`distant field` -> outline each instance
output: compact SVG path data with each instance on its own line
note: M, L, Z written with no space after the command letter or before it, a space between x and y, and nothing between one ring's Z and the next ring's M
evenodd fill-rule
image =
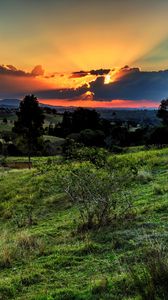
M57 144L62 144L63 143L65 139L63 138L61 138L53 136L44 135L43 138L44 136L44 140L48 140L52 142L59 143Z
M1 299L32 300L49 300L62 299L93 300L98 299L113 300L138 300L143 299L135 280L130 274L129 269L132 265L140 277L140 283L145 286L143 258L147 245L156 249L160 247L166 248L168 236L167 230L168 214L168 148L160 150L140 151L132 153L117 155L110 155L108 159L108 166L114 170L123 170L129 166L137 169L138 173L135 177L129 191L132 198L134 207L133 211L135 215L130 216L116 225L112 224L99 229L95 229L85 232L77 232L76 228L78 220L78 211L76 206L69 203L67 196L60 192L55 169L48 160L48 158L32 158L33 162L40 163L40 169L6 171L1 167L0 172L0 224L1 228L0 237L0 291ZM58 163L59 157L52 157L53 162ZM32 217L32 224L28 224L27 220L31 221L30 213ZM15 160L16 158L9 158L7 160ZM19 161L27 158L17 158Z
M11 132L14 122L16 119L16 115L12 113L13 114L0 114L0 133L9 132ZM7 124L4 123L3 120L5 117L7 120Z
M45 124L48 125L51 123L56 124L62 121L62 115L57 115L49 114L45 114Z
M13 124L14 126L14 121L18 119L17 118L16 114L12 113L7 113L3 114L0 114L0 134L1 134L5 132L11 132L12 130ZM62 115L45 114L44 128L50 124L51 122L54 125L62 121ZM3 120L5 117L7 120L7 124L4 123Z
M0 133L11 132L12 131L13 123L11 124L12 123L5 124L2 122L0 122Z
M1 121L5 118L8 120L12 120L13 121L17 119L16 114L12 113L3 113L5 114L0 114L0 121Z

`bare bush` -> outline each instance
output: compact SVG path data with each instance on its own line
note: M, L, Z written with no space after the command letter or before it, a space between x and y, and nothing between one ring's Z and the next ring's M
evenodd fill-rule
M105 169L96 169L92 164L88 163L83 163L85 164L76 165L63 174L62 183L64 190L68 195L71 202L77 206L79 210L80 216L84 225L85 223L89 229L95 225L102 226L108 224L113 218L113 220L120 216L124 216L132 206L131 196L127 194L126 189L126 185L127 179L119 174L110 172Z

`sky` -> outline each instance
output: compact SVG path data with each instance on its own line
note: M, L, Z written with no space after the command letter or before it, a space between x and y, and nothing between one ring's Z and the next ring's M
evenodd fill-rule
M23 98L25 94L34 93L41 102L57 105L103 107L157 107L162 99L168 97L168 20L167 16L168 6L168 0L87 0L83 1L75 0L1 0L0 5L0 38L1 42L0 53L0 99L9 98Z

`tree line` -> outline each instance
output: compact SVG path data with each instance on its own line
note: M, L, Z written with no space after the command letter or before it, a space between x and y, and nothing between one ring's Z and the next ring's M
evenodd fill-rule
M110 151L118 152L122 151L123 147L142 145L159 145L168 144L168 98L161 101L157 114L157 116L163 121L159 127L142 126L133 132L129 131L129 128L118 124L113 124L109 121L101 118L98 111L84 108L78 108L73 112L65 111L63 115L62 122L60 122L54 126L49 125L48 132L49 135L65 138L65 142L63 148L63 152L75 147L79 148L83 146L92 147L102 147L107 149ZM50 144L44 141L43 136L45 132L44 126L45 114L43 113L52 113L56 114L56 111L52 112L50 108L40 108L38 100L34 95L28 95L21 101L19 109L16 113L17 117L12 130L12 143L9 143L10 139L8 135L4 135L3 137L7 145L7 150L8 154L15 155L26 154L30 162L31 155L47 155L46 147L50 148ZM7 123L6 117L2 122ZM0 146L2 147L2 142Z

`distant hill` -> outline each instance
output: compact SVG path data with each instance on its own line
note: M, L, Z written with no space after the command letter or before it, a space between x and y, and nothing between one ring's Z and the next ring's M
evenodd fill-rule
M3 99L1 100L0 101L0 108L4 108L15 109L19 108L20 102L20 100L18 99ZM73 107L59 106L48 105L50 104L44 104L39 102L40 106L43 107L55 108L59 113L63 113L65 110L72 111L73 111L77 108Z
M19 108L20 102L20 100L18 99L2 99L4 100L0 100L0 108L10 108L8 109L13 108ZM40 103L41 108L42 107L46 107L55 108L54 106L48 105L47 105Z
M2 99L4 100L0 100L0 107L9 108L18 108L19 107L20 101L19 99Z

